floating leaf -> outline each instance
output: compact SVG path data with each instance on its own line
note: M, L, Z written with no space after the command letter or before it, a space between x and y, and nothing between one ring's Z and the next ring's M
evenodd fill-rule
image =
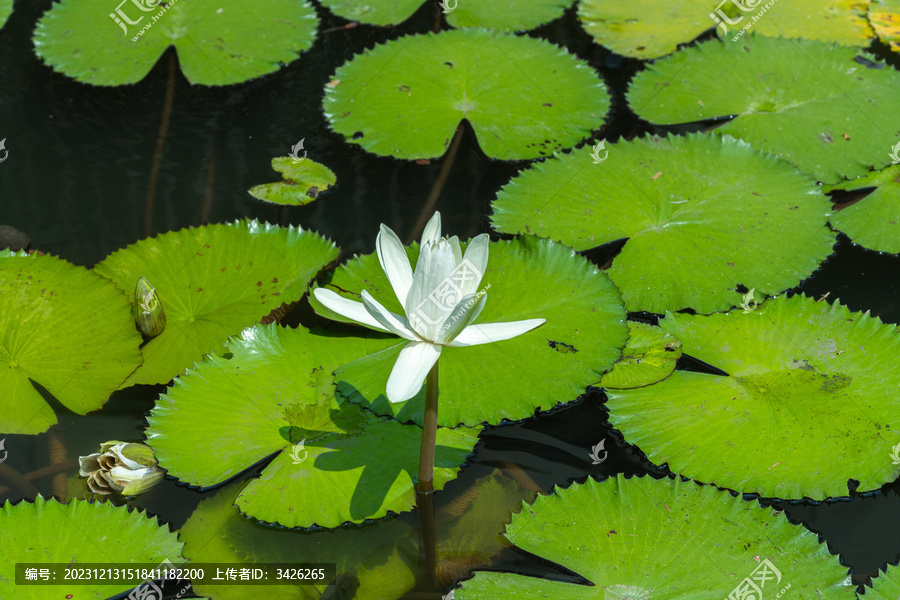
M628 102L639 116L653 123L684 123L734 115L734 119L716 128L717 132L742 138L758 149L776 154L827 184L864 175L872 167L878 169L890 163L888 152L900 133L900 73L857 49L808 41L778 39L755 35L745 36L738 42L712 41L682 50L649 66L635 77L628 94Z
M853 589L841 585L848 571L817 539L816 535L772 510L707 486L671 479L655 480L648 477L627 479L621 474L600 484L593 480L538 498L531 507L514 516L505 536L519 547L556 562L592 581L592 587L506 573L478 573L455 593L456 600L476 600L500 598L552 598L556 600L607 600L625 598L726 598L743 581L766 566L769 579L761 583L765 598L774 597L787 586L796 598L855 598Z
M895 254L900 253L900 164L849 182L843 183L825 190L837 189L852 190L873 187L878 188L854 204L834 213L829 220L835 228L845 233L856 243L873 250Z
M900 336L895 325L882 324L878 319L799 295L789 299L782 297L762 303L751 313L716 314L708 317L669 314L659 325L682 341L684 352L727 373L728 377L679 370L657 385L639 389L607 392L610 423L657 464L667 463L671 470L699 481L767 497L824 499L848 494L848 479L859 481L860 491L874 489L897 478L900 468L891 461L892 447L900 442L900 419L895 408L900 397L900 377L894 367L900 348Z
M165 330L143 347L144 363L124 385L165 383L210 352L222 353L225 339L258 321L283 303L300 299L317 273L339 254L333 244L313 232L291 227L285 228L244 220L233 223L190 228L144 240L112 254L94 268L96 272L115 281L122 291L133 295L135 283L141 275L153 283L160 302L165 307L167 322Z
M342 81L336 88L327 87L323 107L333 129L371 153L409 159L435 158L444 155L461 120L465 119L473 127L483 152L493 158L515 160L548 156L555 151L572 146L601 126L611 101L603 83L588 65L560 48L541 40L478 29L465 29L435 34L406 36L369 50L340 67L332 78Z
M612 370L603 376L598 386L613 389L630 389L650 385L666 378L674 371L677 360L682 356L681 341L658 327L638 322L628 322L629 337L621 359L614 365Z
M872 579L872 589L866 589L865 593L865 597L870 600L896 600L900 595L900 569L895 565L888 564L885 571Z
M868 45L874 34L865 19L866 0L796 0L789 2L776 2L769 7L758 0L748 0L742 4L753 8L745 12L738 9L737 4L715 0L678 0L662 3L652 0L636 0L628 2L607 2L603 0L584 0L579 3L578 16L586 31L593 37L595 42L625 56L641 59L657 58L675 51L678 46L692 41L718 23L710 15L716 15L728 31L716 30L730 42L742 27L749 25L754 33L777 37L803 38L863 47ZM716 9L721 9L733 25L716 14Z
M440 393L438 423L444 426L473 425L485 422L497 424L503 419L517 420L576 398L618 359L626 339L625 314L618 292L606 276L569 248L545 239L525 236L516 240L492 243L482 288L487 291L486 305L474 324L544 318L547 322L536 329L509 340L470 347L443 347L440 359ZM424 409L424 389L407 402L390 403L385 396L387 378L405 341L394 337L395 346L360 359L337 370L338 391L380 414L396 416L401 421L421 422ZM329 286L349 299L358 300L364 288L390 311L405 314L375 255L355 258L336 270ZM328 310L311 296L312 306L322 315L341 321L349 320ZM417 263L418 245L407 249L412 265Z
M724 310L740 302L739 284L766 294L776 294L806 279L830 253L836 237L825 225L831 205L814 183L788 164L729 137L695 135L639 139L610 146L606 162L594 164L589 147L531 166L498 193L492 220L498 230L508 233L526 232L555 239L581 250L624 239L628 241L607 272L621 291L627 310L661 313L688 308L704 313Z
M310 159L306 159L298 161L290 157L277 157L272 159L272 168L283 175L283 181L255 186L249 190L250 195L258 199L275 204L295 206L305 205L316 199L318 195L336 183L336 176L329 168Z
M131 511L125 507L115 507L109 503L94 503L72 499L67 505L38 496L33 503L23 501L14 506L7 500L0 513L0 597L21 600L45 600L50 597L61 598L65 597L66 586L15 585L15 563L57 563L75 567L83 563L128 563L159 564L166 560L174 562L181 557L182 544L175 533L138 511ZM94 584L72 586L78 591L76 597L101 600L129 590L131 586L124 584Z
M13 0L0 0L0 28L2 28L11 14L13 9Z
M276 71L283 65L293 61L314 42L318 22L314 8L304 0L258 0L251 2L225 4L208 0L171 0L163 5L157 0L149 0L115 3L108 0L64 0L53 5L38 23L34 36L35 52L55 70L84 83L107 86L135 83L143 79L169 46L175 46L183 73L192 84L211 85L232 85Z
M0 397L0 432L39 434L57 422L54 412L30 382L38 383L70 410L82 415L102 407L112 393L141 362L139 347L141 342L127 298L106 280L81 267L75 266L59 258L0 250Z
M889 46L893 52L900 52L900 0L877 0L869 5L868 20L881 41Z
M422 429L377 419L353 404L342 408L335 401L332 371L355 355L386 347L391 339L333 338L271 325L251 328L228 344L232 359L210 356L176 381L152 411L147 435L161 465L172 475L195 485L209 486L225 481L273 453L283 451L264 470L261 477L250 482L237 499L238 506L253 517L289 527L318 525L333 528L347 521L361 521L411 509L415 503L415 482ZM477 431L440 429L435 464L435 489L441 489L446 481L452 480L475 445Z
M572 0L521 0L516 2L513 10L508 3L500 2L461 0L444 0L448 6L455 6L446 16L447 22L454 27L481 27L506 31L523 31L532 29L562 16L565 10L572 4Z
M367 0L363 2L356 0L321 0L321 4L335 14L349 20L383 26L399 24L408 19L423 4L423 0ZM455 0L446 0L451 4Z

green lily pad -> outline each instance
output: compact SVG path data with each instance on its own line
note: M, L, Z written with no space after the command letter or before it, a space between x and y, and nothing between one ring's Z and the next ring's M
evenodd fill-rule
M855 598L854 588L841 585L848 572L810 530L792 524L782 515L711 487L672 479L655 480L648 477L627 479L621 474L600 484L593 480L537 498L533 506L514 516L505 536L519 547L561 564L592 581L593 587L504 573L478 573L455 593L456 600L479 600L499 598L552 598L556 600L605 600L627 598L675 599L680 598L725 598L748 577L757 585L764 568L768 577L762 584L763 598L773 598L786 587L797 598Z
M261 477L250 482L237 499L238 506L246 513L266 522L275 522L288 527L337 526L347 521L359 522L409 510L415 505L415 485L421 429L378 419L352 404L341 408L335 399L332 371L355 355L378 350L393 342L385 337L328 337L271 325L253 327L227 344L233 358L208 357L179 379L151 412L147 437L167 473L194 485L211 486L233 477L274 452L283 451L264 470ZM438 447L435 460L435 490L454 478L476 443L477 431L440 429L438 433Z
M872 588L865 591L865 597L872 600L896 600L900 595L900 569L895 565L888 564L886 569L883 573L879 573L878 576L872 579Z
M513 10L508 3L482 0L477 2L469 0L444 0L447 6L454 8L445 15L448 23L454 27L481 27L512 32L529 30L561 17L566 9L573 4L572 0L521 0L516 2Z
M260 527L255 521L241 517L239 509L233 504L244 483L229 485L202 502L178 532L185 543L184 554L194 562L255 564L276 563L335 563L339 584L355 580L359 587L354 596L326 596L326 587L318 585L267 585L263 588L233 584L200 584L195 586L195 592L209 595L217 600L244 600L255 597L264 588L267 600L317 600L330 597L335 599L349 597L359 600L382 600L386 598L399 598L415 585L415 561L417 547L412 528L401 519L387 519L350 528L313 531L286 530L282 528ZM392 560L399 550L407 559L408 564Z
M54 411L32 385L32 381L41 385L67 408L82 415L102 407L112 393L141 363L140 340L127 298L105 279L56 257L33 255L0 250L0 391L0 432L33 434L44 432L57 421Z
M130 563L159 564L166 560L174 562L181 557L182 544L175 533L138 511L132 511L125 507L115 507L109 503L94 503L73 499L67 504L61 504L53 499L46 500L39 495L33 503L23 501L14 506L7 501L0 512L0 597L21 600L45 600L50 597L61 598L66 595L66 586L15 585L15 563L59 563L75 567L84 563ZM131 586L124 584L89 584L74 586L78 598L101 600L128 590Z
M221 224L185 229L144 240L110 255L95 267L96 272L113 280L121 290L132 296L136 280L142 275L154 286L167 318L166 330L143 346L144 363L124 385L165 383L210 352L223 353L226 338L253 324L282 304L299 300L307 291L309 283L326 264L337 258L338 252L332 243L312 232L292 227L282 228L243 219L232 224Z
M628 322L629 336L622 358L614 365L612 370L603 376L598 386L611 389L631 389L650 385L666 378L674 371L676 364L682 353L680 340L658 327L638 322Z
M485 307L474 324L542 318L548 321L532 331L505 341L467 347L443 347L439 362L440 391L438 424L448 426L499 423L502 419L519 420L576 398L619 358L628 333L620 295L609 279L571 249L546 239L524 236L516 240L491 243L482 288L488 291ZM395 338L394 347L364 357L337 370L338 390L353 401L369 407L374 412L420 423L424 410L424 389L407 402L390 403L385 396L387 379L405 341ZM335 271L329 287L351 299L358 299L361 291L366 290L389 310L401 315L405 313L374 254L353 259ZM316 311L332 320L349 321L327 309L312 295L311 302ZM418 245L406 249L412 265L417 263Z
M897 478L900 468L889 460L893 447L900 442L900 418L896 409L900 377L893 365L900 350L900 336L895 325L882 324L878 319L801 296L768 300L749 313L738 312L708 316L668 315L659 325L682 341L684 352L726 372L728 377L676 370L668 379L647 388L607 392L610 423L657 464L668 463L671 470L690 478L747 493L757 493L765 497L822 499L848 495L848 479L858 480L860 491L871 490Z
M174 45L178 53L178 61L186 78L193 84L210 85L231 85L277 71L282 65L292 62L314 42L318 22L314 8L304 0L258 0L254 2L224 4L210 0L171 0L164 7L156 0L146 0L111 4L106 0L64 0L54 5L38 22L34 36L35 52L55 70L84 83L107 86L136 83L147 75L167 48Z
M740 303L739 284L771 296L792 287L810 275L830 253L836 237L825 224L832 205L813 182L794 167L730 137L694 134L664 138L642 138L610 146L606 162L594 164L590 146L529 167L500 191L493 205L493 226L502 232L546 235L580 251L625 238L629 239L607 273L620 290L628 311L664 312L690 308L702 313L725 310Z
M838 189L851 190L872 187L878 188L854 204L835 212L830 219L833 226L846 234L856 243L872 250L896 254L900 252L900 165L895 165L881 171L871 173L867 176L826 189Z
M888 152L900 134L900 74L872 56L857 49L811 41L778 39L746 34L739 42L712 41L684 49L651 65L636 75L628 93L628 102L638 115L652 123L684 123L734 115L738 116L716 129L717 133L733 135L791 162L824 183L834 183L864 175L871 168L879 169L890 163Z
M304 159L299 161L289 156L272 158L272 168L283 175L283 181L255 186L249 190L250 194L257 199L280 205L299 206L307 204L316 199L318 195L332 186L336 183L336 176L329 168L310 159Z
M644 60L660 57L675 51L678 46L692 41L718 23L710 16L715 14L721 23L716 31L727 40L735 38L741 28L749 24L753 32L775 37L803 38L863 47L868 45L874 35L865 18L865 7L869 0L800 0L789 2L777 2L767 8L758 1L751 0L741 3L747 6L754 5L753 10L743 11L734 3L705 0L677 0L661 3L650 0L637 0L630 2L607 2L603 0L583 0L579 4L578 15L584 28L596 42L622 55ZM721 9L733 26L716 14L717 7Z
M12 12L13 8L13 0L0 0L0 28L2 28L5 24Z
M502 2L443 0L437 6L452 27L482 27L510 31L520 31L534 28L561 16L566 8L572 4L572 0L523 0L516 3L515 10L511 10L509 5ZM335 14L349 20L383 26L394 25L404 22L414 14L422 5L422 0L369 0L362 2L355 0L322 0L321 3Z
M602 125L611 101L605 86L591 67L559 47L541 40L479 29L464 29L433 34L408 36L374 47L340 67L332 78L342 82L335 87L326 87L323 108L334 130L371 153L407 159L437 158L445 153L461 120L469 121L486 156L512 161L540 157L573 146Z
M880 40L891 48L892 52L900 52L900 0L874 0L869 6L867 15L872 27Z

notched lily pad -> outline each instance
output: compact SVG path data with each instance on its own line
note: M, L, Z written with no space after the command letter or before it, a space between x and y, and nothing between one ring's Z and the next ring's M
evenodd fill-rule
M887 151L896 143L900 124L900 74L873 56L854 48L803 40L778 39L753 34L736 41L713 41L689 47L656 62L635 76L627 95L629 104L641 118L656 124L679 124L737 115L714 130L746 140L757 150L768 151L796 165L803 171L828 184L862 176L872 168L880 169L890 163Z
M900 443L900 418L895 407L900 399L900 377L893 365L900 350L898 328L861 313L854 313L838 303L831 305L801 296L768 300L747 314L741 311L710 316L668 315L659 326L682 341L684 352L727 373L726 377L678 370L660 384L633 390L607 391L610 423L657 464L668 463L670 470L703 482L767 497L820 500L849 494L848 479L859 481L859 492L873 490L897 478L900 467L890 460L893 447Z
M680 340L658 327L638 322L628 321L629 337L621 359L614 365L612 370L603 376L597 387L616 389L631 389L650 385L666 378L674 371L676 364L682 353Z
M758 597L773 598L785 589L799 597L855 599L854 589L841 585L848 572L811 531L791 523L781 514L708 486L698 486L693 482L669 479L655 480L649 477L627 479L621 474L600 484L591 478L583 484L556 490L551 495L538 497L532 506L513 516L505 536L520 548L557 563L588 579L593 587L507 573L478 573L454 593L457 600L485 600L499 598L552 598L556 600L605 600L629 598L726 598L750 577Z
M562 49L543 40L480 29L464 29L433 34L405 36L358 55L338 69L331 79L340 79L340 86L327 88L322 107L333 129L371 153L406 159L435 158L444 155L462 119L472 125L482 150L488 157L510 160L537 158L574 145L602 125L611 101L604 85L590 66Z
M872 250L896 254L900 252L900 163L855 180L824 189L828 191L836 189L854 190L872 187L877 188L857 202L834 213L829 220L835 228L845 233L856 243ZM900 154L900 142L894 151Z
M289 157L277 157L272 159L272 168L283 175L283 181L255 186L248 191L253 197L268 202L281 205L298 206L307 204L318 198L319 194L328 189L336 183L336 175L327 167L310 159L299 160Z
M211 85L231 85L270 73L295 60L301 52L313 46L318 22L314 9L306 0L257 0L250 2L225 4L208 0L172 0L163 4L160 0L146 0L113 4L105 0L61 0L45 13L35 28L34 41L36 53L55 70L84 83L107 86L135 83L143 79L169 46L175 46L183 73L192 84Z
M309 282L330 262L338 257L337 247L316 233L292 227L283 228L254 221L243 220L230 224L219 224L185 229L142 240L109 256L95 267L96 272L113 280L126 294L133 294L136 280L143 276L150 282L165 310L167 321L163 332L143 346L144 363L124 385L165 383L210 352L223 353L225 340L257 322L283 303L299 300L307 291Z
M134 326L134 319L126 296L107 280L82 267L78 267L56 257L0 250L0 391L0 433L41 433L57 422L54 412L33 385L32 381L41 385L67 408L82 415L102 407L114 390L141 364L140 337Z

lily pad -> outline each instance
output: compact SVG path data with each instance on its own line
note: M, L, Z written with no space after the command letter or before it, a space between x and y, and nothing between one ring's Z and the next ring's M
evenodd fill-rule
M473 325L541 318L548 322L533 330L509 340L475 346L442 348L439 364L440 390L438 421L442 426L497 424L503 419L518 420L576 398L619 358L627 336L624 310L617 290L606 276L569 248L545 239L525 236L515 240L491 243L482 288L487 291L485 307ZM385 396L389 373L406 340L395 338L394 347L364 357L337 370L338 390L353 401L369 407L374 412L420 423L424 410L424 389L407 402L390 403ZM374 254L353 259L335 271L328 287L355 301L364 289L393 313L405 314ZM311 295L311 302L316 311L332 320L349 320L325 308ZM406 249L412 265L417 263L418 245Z
M454 27L481 27L506 31L522 31L529 30L561 17L566 9L573 4L572 0L521 0L516 2L513 10L509 3L484 0L479 1L465 0L445 0L446 5L455 7L446 14L447 22Z
M825 183L832 183L865 175L870 168L880 169L891 162L887 152L900 134L900 74L873 56L853 48L811 41L779 39L756 35L746 35L738 42L712 41L682 50L651 65L635 77L628 93L628 103L641 118L657 124L694 122L733 115L737 116L716 129L719 134L730 134L745 140L758 149L776 154Z
M185 542L184 555L194 562L211 563L240 563L249 565L257 563L335 563L339 583L354 580L359 587L352 599L359 600L382 600L386 598L398 598L415 585L413 566L401 563L387 564L399 549L412 563L418 549L413 540L407 539L413 532L407 523L399 519L389 519L350 528L314 531L286 530L282 528L261 527L255 521L244 518L233 504L244 483L238 483L227 486L202 502L179 531L179 535ZM327 587L318 585L288 585L244 586L232 582L223 584L197 584L194 591L210 595L217 600L243 600L254 597L264 588L267 600L317 600L330 597L336 600L345 596L325 596Z
M650 385L666 378L674 371L676 364L682 353L680 340L658 327L638 322L628 322L629 336L622 358L614 365L612 370L603 376L598 386L611 389L631 389Z
M53 499L46 500L39 495L33 503L23 501L14 506L7 501L0 512L0 596L20 600L45 600L52 595L49 590L64 590L65 586L15 585L15 563L57 563L74 566L85 563L126 563L159 564L166 560L174 562L181 557L182 544L175 533L138 511L132 511L125 507L115 507L109 503L94 503L78 500L63 505ZM100 600L129 590L128 584L88 584L77 586L78 597ZM62 598L66 592L55 597Z
M896 254L900 252L900 165L895 165L881 171L871 173L867 176L826 189L837 189L852 190L873 187L878 188L854 204L835 212L830 219L833 226L846 234L856 243L872 250Z
M96 272L113 280L121 290L132 296L137 278L144 276L155 289L167 317L166 329L143 347L144 363L124 385L165 383L210 352L223 353L226 338L253 324L282 304L299 300L307 291L309 283L326 264L337 258L338 252L332 243L312 232L292 227L282 228L243 219L232 224L220 224L186 229L143 240L110 255L95 267Z
M627 238L626 244L607 272L622 293L627 310L660 313L688 308L704 313L725 310L740 303L739 284L771 296L792 287L810 275L830 253L836 237L825 225L831 205L814 183L794 167L728 136L693 135L637 139L609 147L607 161L595 165L588 147L529 167L500 191L493 205L493 226L504 233L528 233L551 237L580 251Z
M13 8L13 0L0 0L0 28L2 28L5 24L12 12Z
M873 490L897 478L900 468L889 460L892 448L900 442L900 417L895 409L900 398L900 377L893 365L900 350L900 336L895 325L882 324L878 319L801 296L768 300L749 313L738 312L708 316L668 315L659 326L682 341L684 352L726 372L728 376L679 371L655 385L637 390L607 391L610 423L657 464L667 463L672 471L697 480L743 492L788 499L809 498L819 500L848 494L849 479L857 480L860 491Z
M272 159L272 168L283 175L283 181L255 186L249 190L250 194L257 199L280 205L299 206L307 204L316 199L318 195L332 186L336 183L336 176L329 168L310 159L299 160L289 157L277 157Z
M644 60L663 56L675 51L678 46L692 41L718 23L710 15L715 15L722 24L717 27L717 32L728 40L736 38L739 30L749 24L753 32L775 37L804 38L862 47L867 46L874 35L865 18L865 10L868 0L800 0L788 2L777 2L767 7L758 0L749 0L741 3L752 10L743 11L734 3L705 0L677 0L661 3L650 0L637 0L629 2L609 2L602 0L583 0L579 5L578 14L583 26L596 42L622 55ZM716 8L721 9L733 25L716 14Z
M627 479L621 474L600 484L593 479L537 499L532 507L514 516L505 536L519 547L556 562L593 582L591 587L506 573L478 573L454 593L457 600L479 600L499 598L552 598L556 600L605 600L627 598L725 598L748 578L761 587L766 598L775 596L786 587L800 598L856 598L853 589L841 585L848 572L810 530L792 524L781 514L708 486L698 486L692 482L644 477ZM760 578L764 569L767 579Z
M112 393L141 363L140 336L136 330L128 299L105 279L56 257L33 255L0 250L0 399L0 432L33 434L44 432L57 421L54 411L32 385L32 381L41 385L67 408L82 415L102 407Z
M258 0L253 2L224 4L210 0L173 0L163 5L157 0L145 0L112 4L106 0L64 0L54 4L38 23L34 36L35 52L55 70L84 83L107 86L135 83L144 78L169 46L175 46L183 73L192 84L211 85L231 85L277 71L284 64L290 63L313 44L318 23L314 8L305 0Z
M868 18L871 25L877 35L882 42L888 45L893 52L900 52L900 0L875 0L869 5Z
M374 47L340 67L332 77L342 82L336 87L326 87L323 108L334 130L371 153L407 159L437 158L445 153L461 120L469 121L485 154L495 159L514 160L537 158L573 146L602 125L611 101L605 86L590 66L561 48L541 40L479 29L464 29L433 34L408 36Z
M888 564L886 569L883 573L879 573L878 576L872 579L872 589L866 589L865 593L865 597L871 600L896 600L900 595L900 568L896 565Z
M275 452L282 451L264 470L261 477L250 482L237 499L238 506L246 513L266 522L275 522L288 527L337 526L347 521L358 522L412 509L415 503L415 482L422 429L376 418L353 404L341 408L335 399L332 371L356 355L377 350L393 342L385 337L328 337L271 325L254 327L228 343L232 358L208 357L179 379L151 412L147 436L162 466L175 477L195 485L210 486L223 482ZM439 429L434 473L436 490L453 478L475 446L477 431Z

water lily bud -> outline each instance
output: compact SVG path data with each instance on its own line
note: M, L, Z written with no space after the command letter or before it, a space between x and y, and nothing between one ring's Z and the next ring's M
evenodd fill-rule
M145 492L158 483L164 477L165 471L160 468L151 448L142 443L128 443L114 440L101 444L101 452L79 458L79 476L88 477L88 486L92 492L102 495L117 493L127 496L132 496Z
M153 338L163 332L166 324L166 318L163 307L154 289L144 277L140 277L137 282L134 297L135 318L138 329L145 335Z

